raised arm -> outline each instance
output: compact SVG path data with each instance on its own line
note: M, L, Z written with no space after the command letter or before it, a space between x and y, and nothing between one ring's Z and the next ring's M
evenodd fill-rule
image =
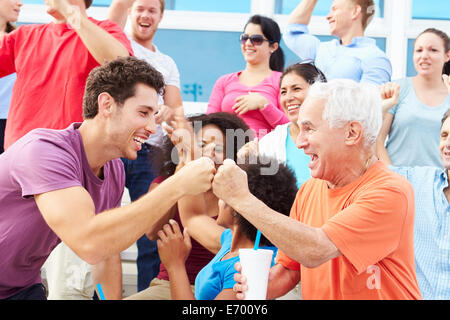
M313 11L318 0L302 0L289 16L288 20L288 24L284 33L283 34L283 39L288 48L294 52L302 60L311 59L315 61L320 44L320 40L316 37L310 34L307 26L310 22Z
M382 110L383 120L381 129L377 138L376 145L376 151L378 158L382 161L387 165L391 165L391 161L386 149L385 146L386 139L390 131L394 116L389 110L399 103L400 85L395 83L386 83L380 86L380 92L382 100Z
M130 55L131 48L127 49L124 44L123 44L111 34L91 21L87 16L86 12L81 10L78 6L74 6L69 3L68 0L45 0L46 4L51 8L54 16L62 16L63 21L65 20L75 31L78 35L88 50L97 62L102 65L107 61L111 61L119 57L124 57Z
M107 15L107 19L116 23L123 29L125 28L127 20L128 15L128 11L131 7L135 0L114 0L111 4L108 10Z
M291 13L288 18L288 23L303 24L308 25L311 19L313 11L316 5L318 0L302 0L298 5Z

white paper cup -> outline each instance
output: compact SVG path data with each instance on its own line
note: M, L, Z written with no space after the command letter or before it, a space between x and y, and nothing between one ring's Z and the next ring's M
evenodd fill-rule
M241 274L247 278L248 291L245 292L245 300L266 300L268 277L273 254L273 250L261 249L256 250L252 249L239 249L240 262L242 266Z

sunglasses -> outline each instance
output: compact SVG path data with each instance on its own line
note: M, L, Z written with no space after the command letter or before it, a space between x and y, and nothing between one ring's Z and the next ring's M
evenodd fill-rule
M249 36L249 35L244 33L240 35L240 40L241 44L244 44L250 39L251 44L255 46L260 46L265 41L269 41L267 42L272 43L272 41L266 39L261 35L255 35Z

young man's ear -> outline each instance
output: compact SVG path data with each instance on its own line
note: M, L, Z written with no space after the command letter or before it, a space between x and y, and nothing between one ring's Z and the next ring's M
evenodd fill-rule
M357 20L359 16L362 20L362 9L360 5L354 5L353 11L352 14L352 18L353 20Z
M105 117L109 117L111 114L113 110L113 102L114 100L109 93L105 92L102 92L98 97L98 113L104 116Z

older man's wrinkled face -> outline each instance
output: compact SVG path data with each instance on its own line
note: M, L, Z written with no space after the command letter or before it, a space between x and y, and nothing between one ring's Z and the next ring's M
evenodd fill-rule
M443 165L447 170L450 170L450 117L448 118L447 118L442 126L440 136L440 153Z
M300 130L296 143L298 148L303 149L306 155L311 156L311 161L308 165L311 171L311 177L321 179L331 182L333 184L339 179L338 175L343 173L339 164L344 160L345 154L344 150L345 144L345 128L330 128L328 121L322 119L322 114L327 100L311 98L307 97L299 111L298 122Z

